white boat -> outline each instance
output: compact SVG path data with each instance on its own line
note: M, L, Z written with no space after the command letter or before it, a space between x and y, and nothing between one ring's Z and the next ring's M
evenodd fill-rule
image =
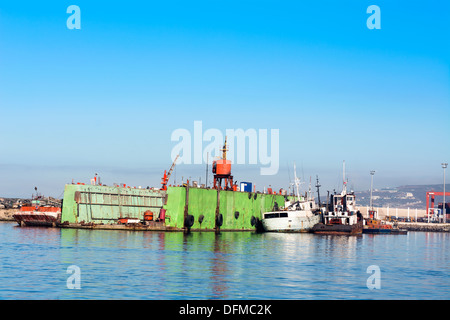
M298 189L299 181L297 178L295 171L295 163L294 166L295 181L297 188L297 201L291 204L289 201L286 202L284 210L278 210L263 213L262 221L262 226L266 232L309 232L313 227L315 225L320 222L321 216L320 211L317 207L314 199L311 194L311 186L309 190L309 196L300 197Z
M315 225L320 222L320 211L318 210L313 211L311 205L315 202L307 201L297 201L285 210L274 211L272 212L267 212L263 214L262 224L265 231L270 232L309 232L313 227Z

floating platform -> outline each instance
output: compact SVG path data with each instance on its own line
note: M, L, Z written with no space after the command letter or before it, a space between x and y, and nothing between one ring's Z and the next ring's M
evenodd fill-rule
M190 187L167 187L167 190L156 189L141 189L92 185L67 184L65 187L61 218L59 226L64 228L103 229L153 231L254 231L260 226L263 212L272 211L276 202L278 207L285 207L285 196L277 194L266 194L249 192L231 191ZM144 212L153 212L153 221L145 221ZM124 219L137 220L141 223L121 223Z

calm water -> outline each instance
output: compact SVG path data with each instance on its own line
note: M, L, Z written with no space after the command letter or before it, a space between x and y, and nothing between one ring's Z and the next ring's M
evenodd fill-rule
M223 233L219 235L212 233L194 233L186 235L180 233L138 232L17 227L15 223L0 222L0 299L280 299L450 299L450 234L411 232L407 235L326 236L307 234L285 234ZM372 275L366 271L371 264L380 267L380 289L368 290L367 279ZM71 275L66 272L71 264L80 267L80 289L68 289L67 280Z

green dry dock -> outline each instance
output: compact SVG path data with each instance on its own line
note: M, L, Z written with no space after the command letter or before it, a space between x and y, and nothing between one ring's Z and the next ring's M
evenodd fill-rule
M168 191L148 189L140 189L91 185L80 185L70 184L65 186L63 206L60 226L74 228L117 229L183 231L187 229L185 221L191 221L190 231L255 231L255 226L251 224L262 217L262 213L273 210L275 203L284 208L285 200L284 196L280 195L228 191L187 187L168 187ZM143 221L144 212L148 210L152 211L155 220L159 217L161 208L166 210L164 221L151 221L147 223L124 225L118 223L120 218L136 218ZM216 224L219 215L223 222L220 227Z

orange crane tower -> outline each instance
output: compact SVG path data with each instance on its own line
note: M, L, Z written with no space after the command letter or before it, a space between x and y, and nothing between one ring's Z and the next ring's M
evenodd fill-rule
M227 137L225 137L225 142L223 148L221 149L222 153L222 158L217 160L213 160L213 166L212 171L214 175L214 184L213 189L221 189L222 180L226 181L224 185L224 190L236 190L236 185L233 184L233 177L231 174L231 161L226 159L226 154L228 150L227 141Z
M178 154L175 159L171 167L170 168L168 173L167 174L165 169L164 174L164 175L162 179L162 190L167 190L167 184L169 180L169 178L176 164L176 162L179 156L179 154Z

